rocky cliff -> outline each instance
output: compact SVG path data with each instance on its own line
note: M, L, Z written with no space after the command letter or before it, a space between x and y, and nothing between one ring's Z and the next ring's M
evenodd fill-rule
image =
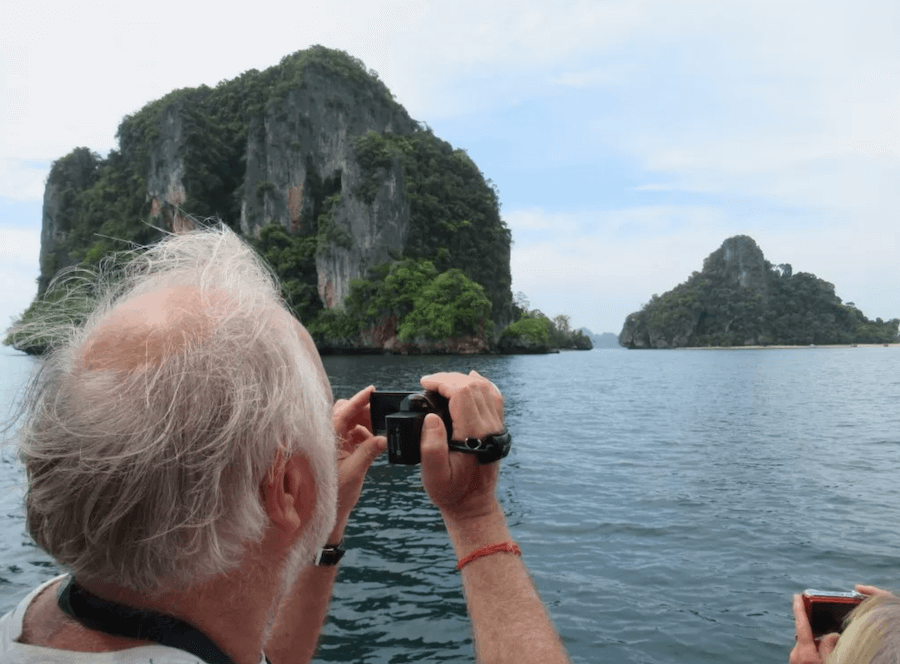
M124 119L118 130L119 147L104 159L82 147L53 164L45 193L41 257L41 293L56 270L77 263L95 263L114 250L156 239L160 229L174 233L193 226L193 218L218 217L266 250L291 251L293 258L274 266L296 295L295 309L312 318L322 309L341 309L355 280L373 278L376 269L404 257L432 261L440 271L458 267L485 290L492 304L491 319L502 328L512 313L509 270L510 233L500 218L496 193L463 151L455 150L410 118L375 74L346 53L315 47L285 57L278 65L261 72L252 70L216 86L176 90ZM434 182L463 168L453 186L434 190ZM262 233L269 227L283 228L284 234Z
M329 309L342 303L349 291L350 280L366 276L369 269L390 260L391 253L403 253L410 221L402 170L395 163L369 203L355 195L364 178L356 156L355 140L371 131L404 135L419 129L402 108L372 84L338 76L318 64L307 66L302 83L268 105L263 116L254 118L248 132L245 181L241 203L240 225L243 233L258 237L262 225L275 222L301 235L315 231L328 237L316 255L319 297ZM310 228L315 211L327 205L318 216L319 229Z
M897 339L899 320L871 321L851 304L843 304L835 294L833 285L808 273L794 273L789 263L775 266L768 262L754 240L746 236L734 236L705 259L702 271L693 273L686 281L661 296L654 295L642 309L628 316L619 337L620 344L628 348L674 348L692 346L737 346L783 344L793 345L891 342Z

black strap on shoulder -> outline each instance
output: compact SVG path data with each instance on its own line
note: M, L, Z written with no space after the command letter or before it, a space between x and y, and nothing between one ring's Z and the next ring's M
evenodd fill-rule
M202 632L186 622L169 615L138 609L102 599L92 594L76 583L72 576L60 589L57 603L62 611L89 629L106 633L115 636L151 641L188 652L209 664L234 664L233 660Z

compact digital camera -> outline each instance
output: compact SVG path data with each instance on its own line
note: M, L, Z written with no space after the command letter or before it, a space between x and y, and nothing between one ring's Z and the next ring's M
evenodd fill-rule
M835 632L839 633L843 632L848 614L867 597L855 592L837 592L808 589L801 594L814 637L818 638L826 634Z
M389 462L393 464L412 465L421 463L420 442L425 416L432 412L442 417L447 433L448 446L451 450L476 454L480 463L490 463L506 456L510 450L511 439L507 431L479 439L469 438L462 441L453 440L453 426L449 411L449 401L436 391L427 390L418 392L373 392L370 397L370 415L373 434L387 436Z

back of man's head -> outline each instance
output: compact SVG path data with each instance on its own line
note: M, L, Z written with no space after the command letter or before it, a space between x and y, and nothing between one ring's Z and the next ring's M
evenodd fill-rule
M36 323L35 335L57 340L26 398L26 422L22 432L21 453L30 480L26 505L28 527L36 542L81 579L96 579L149 593L188 587L239 565L248 544L260 540L267 522L259 490L276 456L300 452L308 458L317 484L315 532L328 533L334 519L335 456L329 391L314 349L279 300L277 284L250 248L228 229L220 228L172 236L132 256L125 267L106 277L86 324L64 329L54 322Z

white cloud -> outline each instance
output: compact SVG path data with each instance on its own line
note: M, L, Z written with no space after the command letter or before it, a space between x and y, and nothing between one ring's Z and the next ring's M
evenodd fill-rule
M45 181L49 171L49 163L31 163L16 159L0 156L0 197L16 200L40 200L43 196Z
M900 5L887 2L792 2L734 2L718 12L708 3L692 3L692 11L654 5L669 33L654 32L644 46L644 77L623 92L625 113L604 117L593 126L598 140L639 159L650 173L641 190L662 189L766 198L793 205L824 209L842 208L847 214L873 203L883 209L900 203L894 185L900 165L900 133L894 129L900 101L900 58L890 26L900 21ZM688 26L689 36L679 32L691 19L703 16L703 31ZM679 44L685 50L679 57L662 58Z
M551 316L560 313L571 315L574 326L586 326L595 331L619 331L626 316L639 308L654 293L662 293L688 277L692 271L701 269L703 259L727 237L739 233L738 229L729 229L717 209L698 206L646 206L642 207L582 212L571 214L547 213L538 209L507 213L505 217L513 233L514 244L511 261L514 291L526 293L532 306ZM530 234L534 229L552 231L548 233Z
M32 229L0 227L0 234L4 240L0 244L0 334L6 329L12 318L23 312L31 302L37 292L36 281L38 274L40 239L39 233Z

